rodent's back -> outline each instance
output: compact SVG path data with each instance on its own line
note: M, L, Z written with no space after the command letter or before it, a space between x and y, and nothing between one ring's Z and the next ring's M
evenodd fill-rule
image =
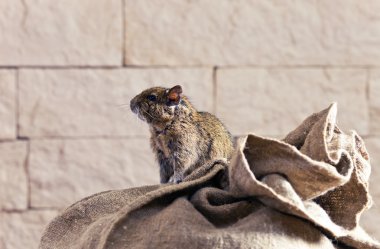
M201 141L201 146L206 146L205 155L211 159L217 159L224 158L229 159L232 153L233 149L233 144L231 135L222 122L215 116L207 112L198 112L198 120L195 120L199 127L197 128L200 135Z

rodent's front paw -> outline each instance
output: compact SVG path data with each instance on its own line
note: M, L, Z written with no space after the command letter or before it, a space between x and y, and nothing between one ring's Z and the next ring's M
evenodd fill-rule
M173 176L171 176L168 181L168 183L174 183L173 178L174 180Z
M181 182L183 181L181 180L183 180L181 175L177 174L173 174L175 175L172 175L169 179L168 183L172 183L177 184Z

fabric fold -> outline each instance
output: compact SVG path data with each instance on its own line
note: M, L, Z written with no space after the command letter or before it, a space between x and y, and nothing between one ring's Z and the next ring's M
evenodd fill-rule
M369 157L362 139L353 130L348 134L343 133L336 124L337 106L333 103L329 108L309 117L298 127L281 141L250 134L241 140L237 148L230 170L230 187L232 192L239 196L261 196L263 192L267 192L259 199L267 205L287 213L298 216L311 221L333 237L339 237L345 242L357 239L358 233L370 240L369 236L358 227L361 213L371 205L371 198L368 191L368 182L370 171Z

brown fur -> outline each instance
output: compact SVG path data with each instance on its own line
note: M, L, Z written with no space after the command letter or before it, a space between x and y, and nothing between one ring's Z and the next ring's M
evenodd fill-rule
M170 89L159 87L153 87L142 92L131 100L130 105L132 111L149 124L151 133L151 146L156 155L160 165L160 175L161 183L172 182L177 183L182 181L185 176L189 174L195 169L211 161L222 158L229 159L233 150L233 146L231 136L225 127L216 117L209 113L205 112L198 112L191 104L186 96L182 96L182 89L179 85Z

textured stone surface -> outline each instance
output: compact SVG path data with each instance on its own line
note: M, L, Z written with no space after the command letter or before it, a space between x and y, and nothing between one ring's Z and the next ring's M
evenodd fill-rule
M212 110L213 100L212 69L133 69L83 70L21 70L20 75L20 134L27 137L58 136L109 136L148 135L148 127L133 114L129 107L130 100L137 94L149 87L160 85L169 87L180 83L183 87L184 91L200 110Z
M233 134L238 135L252 132L263 135L285 135L294 128L311 113L319 111L327 107L332 101L337 101L339 106L338 123L343 130L354 129L363 134L368 134L368 110L366 96L366 71L358 69L305 69L222 69L217 71L217 113L230 129Z
M370 73L369 103L370 111L370 130L371 134L380 134L380 70L371 70Z
M120 65L122 61L122 21L121 0L84 0L80 1L70 0L60 2L45 0L40 1L26 0L5 0L0 2L0 65Z
M84 197L95 193L112 189L117 189L126 188L148 184L159 184L159 168L150 149L148 139L143 138L141 139L107 139L109 140L96 139L80 140L82 139L66 140L43 140L31 142L30 166L31 192L31 203L32 207L64 207Z
M0 130L0 139L11 139L16 137L16 80L15 71L11 70L0 70Z
M140 65L364 65L372 64L379 65L380 57L379 43L380 39L379 11L380 7L380 2L372 0L364 1L350 0L296 1L222 0L202 0L192 1L160 0L156 1L144 0L126 0L125 8L126 14L125 27L126 63Z
M40 238L45 227L51 219L57 215L57 211L51 210L40 210L36 211L27 211L19 213L0 213L0 248L5 249L37 249L38 247Z
M376 136L378 137L373 137L365 139L365 144L370 156L372 169L371 170L370 183L369 188L374 202L372 208L367 211L365 211L362 217L361 222L362 225L368 233L374 236L378 240L380 240L380 231L379 227L380 221L380 188L379 184L380 180L380 136Z
M18 210L27 208L27 202L28 188L26 171L25 167L25 163L27 152L27 144L24 142L4 142L0 144L0 210L4 209L7 210Z

